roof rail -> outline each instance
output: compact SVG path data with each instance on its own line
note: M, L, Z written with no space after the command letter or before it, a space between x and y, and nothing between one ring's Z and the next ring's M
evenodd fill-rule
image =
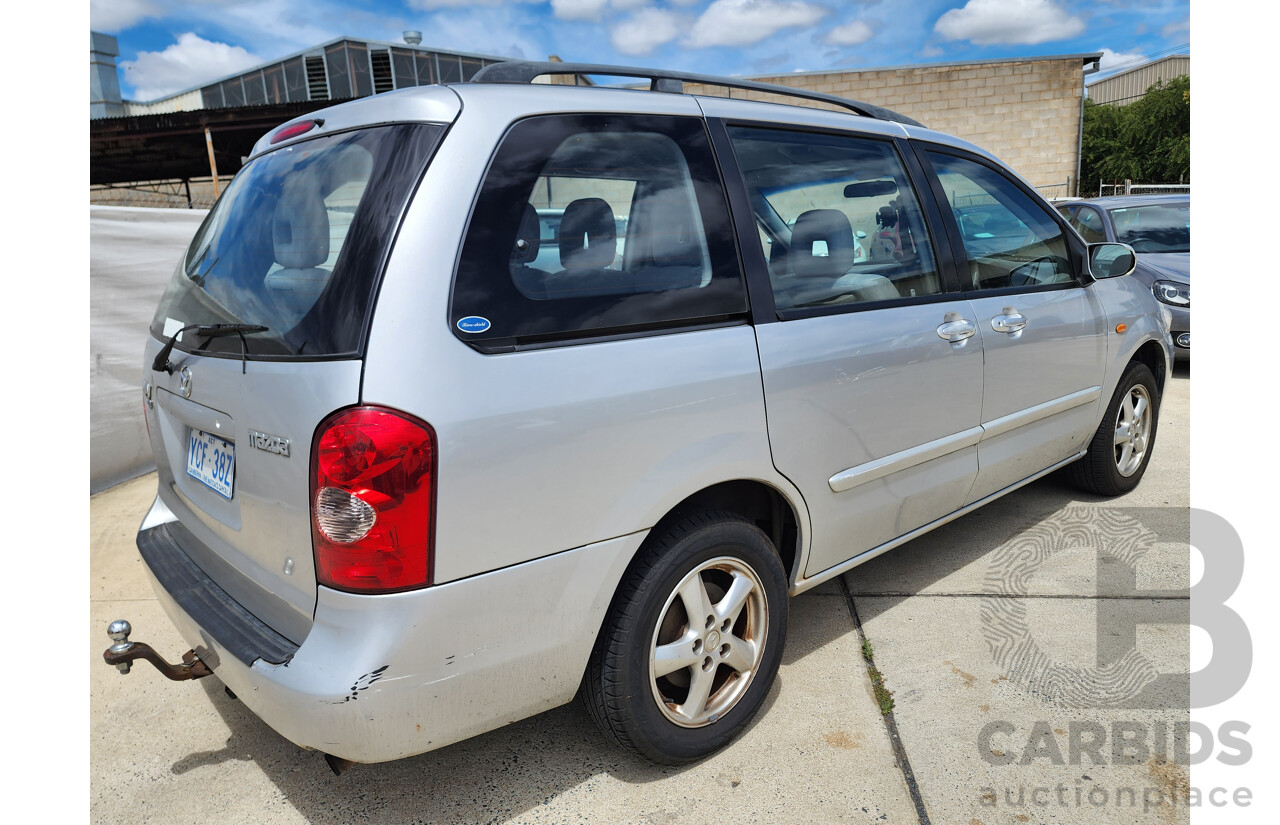
M522 84L531 83L536 77L546 75L600 75L643 78L650 81L650 91L680 94L684 92L683 84L687 82L775 94L823 102L845 108L861 116L915 126L923 125L909 117L878 106L837 96L792 87L727 77L597 64L524 61L504 61L486 66L473 76L470 82Z

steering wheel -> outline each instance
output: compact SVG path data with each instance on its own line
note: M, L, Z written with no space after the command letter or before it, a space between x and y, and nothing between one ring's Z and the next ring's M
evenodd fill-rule
M1158 242L1150 238L1144 237L1131 239L1126 243L1137 252L1155 252L1159 249L1139 249L1139 245L1154 245L1159 246Z

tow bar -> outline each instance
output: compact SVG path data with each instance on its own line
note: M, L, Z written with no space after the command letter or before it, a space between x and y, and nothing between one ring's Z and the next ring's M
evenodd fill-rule
M151 663L167 678L177 681L196 679L211 675L213 671L203 662L198 659L194 650L190 650L182 655L182 665L169 664L147 644L128 641L132 626L125 620L116 620L110 624L107 631L114 644L104 651L103 657L107 664L113 665L123 674L130 673L132 661L143 659Z

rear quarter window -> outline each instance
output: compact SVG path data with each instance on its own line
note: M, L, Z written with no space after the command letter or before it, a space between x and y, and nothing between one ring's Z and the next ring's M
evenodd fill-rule
M497 350L581 338L717 322L745 314L747 302L723 191L702 121L695 118L650 116L560 115L529 118L514 125L502 141L482 185L460 255L450 310L454 335L485 350Z

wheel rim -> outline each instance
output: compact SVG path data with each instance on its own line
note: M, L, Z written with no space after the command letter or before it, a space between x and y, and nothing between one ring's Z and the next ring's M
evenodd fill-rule
M680 726L694 728L714 723L737 704L751 684L762 660L768 626L768 607L760 579L752 568L738 558L718 557L704 562L685 576L666 600L650 644L649 665L650 684L657 705L667 719Z
M1132 387L1126 395L1117 412L1114 440L1114 452L1117 470L1124 477L1131 477L1142 465L1150 445L1152 415L1150 398L1145 387L1139 384Z

